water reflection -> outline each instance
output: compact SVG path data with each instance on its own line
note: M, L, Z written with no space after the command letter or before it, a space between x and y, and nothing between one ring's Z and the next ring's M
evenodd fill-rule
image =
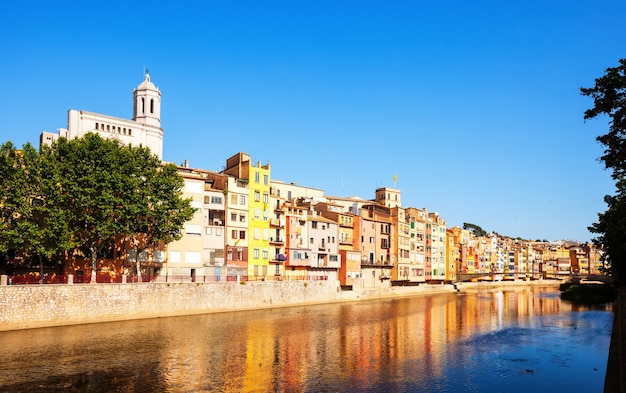
M17 391L164 392L301 392L340 391L386 392L393 391L503 391L518 392L549 387L561 391L569 384L581 391L601 391L606 365L612 317L609 309L581 309L561 300L555 289L518 290L434 295L353 303L301 307L240 313L230 313L6 332L0 332L0 346L3 350L3 366L0 370L0 391Z

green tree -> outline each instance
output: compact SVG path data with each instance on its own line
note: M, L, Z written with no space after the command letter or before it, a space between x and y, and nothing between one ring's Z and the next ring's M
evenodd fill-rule
M0 146L0 171L1 175L0 212L2 229L0 237L0 250L16 249L21 251L24 256L38 257L40 269L43 275L43 257L49 258L59 253L67 247L67 225L63 211L57 202L58 188L56 178L56 162L47 154L39 154L29 142L18 150L10 141Z
M181 229L186 221L191 219L195 210L190 205L190 200L183 199L181 190L184 184L174 164L161 165L157 157L146 148L141 147L129 147L130 156L125 167L127 171L129 196L123 211L125 223L124 234L128 237L133 248L138 282L142 281L141 274L140 257L147 249L156 247L161 243L166 244L178 239L183 235Z
M9 250L19 248L22 242L18 226L18 219L30 210L30 196L28 193L26 175L21 152L10 141L0 145L0 251L5 253Z
M626 185L623 180L618 183L618 192L613 196L608 195L603 199L607 204L608 208L606 212L598 214L598 222L593 224L588 229L593 233L599 234L597 238L593 239L594 244L602 246L607 257L607 270L621 287L624 283L626 276L626 243L625 239L626 233Z
M583 120L589 120L601 115L609 116L609 132L596 138L605 147L604 154L600 159L604 162L606 168L612 170L612 178L617 181L626 175L626 58L619 60L620 66L612 68L607 68L605 74L601 77L596 79L593 87L580 89L582 94L593 98L594 104L592 108L585 111Z
M146 147L123 146L117 141L104 139L97 134L90 133L81 138L69 140L62 138L50 148L50 153L57 159L59 174L58 183L60 191L59 203L63 206L71 234L72 247L88 250L92 266L91 282L95 282L98 256L104 248L110 246L112 239L127 238L133 247L138 278L141 280L140 256L142 252L161 243L166 244L180 237L183 225L194 213L189 200L182 198L183 181L173 164L162 165L156 156Z
M626 254L626 203L626 185L625 181L626 169L626 59L620 59L617 67L607 68L604 75L596 79L593 88L581 88L582 95L592 97L595 105L584 112L584 120L594 119L599 116L609 116L609 132L596 138L605 148L604 153L600 158L607 169L611 170L611 176L616 182L616 194L612 196L604 196L608 209L605 213L598 213L598 222L589 227L590 232L600 235L592 241L605 251L603 257L610 267L610 271L614 279L623 286L625 276Z
M120 169L127 165L130 154L118 141L105 139L96 134L90 133L83 137L70 140L61 137L51 148L51 152L57 159L61 176L59 180L61 192L59 200L65 211L71 235L71 243L74 247L88 250L92 265L91 282L96 282L97 258L100 252L111 243L111 239L125 232L124 207L128 200L128 175Z
M468 230L470 230L476 237L484 236L488 233L487 232L477 225L469 223L463 223L463 229Z

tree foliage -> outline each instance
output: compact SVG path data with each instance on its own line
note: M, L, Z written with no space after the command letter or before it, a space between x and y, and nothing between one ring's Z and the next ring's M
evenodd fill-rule
M596 245L602 246L609 263L608 272L612 275L619 285L623 285L626 278L626 237L626 184L622 181L618 183L618 192L613 196L607 195L604 199L608 207L606 211L598 214L598 222L589 227L590 231L599 235L593 240Z
M596 79L593 88L581 88L582 94L593 98L594 106L584 112L585 121L605 114L609 119L609 132L596 138L605 148L604 153L600 159L604 162L606 169L612 170L612 177L616 182L616 194L612 196L608 195L604 198L608 208L606 212L598 214L598 222L589 227L590 232L600 235L592 241L604 250L604 259L610 266L610 271L616 282L624 284L626 276L626 176L626 59L620 59L617 67L607 68L604 75Z
M463 229L468 230L470 230L474 235L479 237L484 236L488 233L487 232L477 225L469 223L463 223Z
M626 175L626 58L619 60L619 67L607 68L603 76L596 79L593 88L580 88L582 95L592 97L595 105L584 112L584 120L592 119L606 114L609 118L609 133L596 137L598 141L605 146L604 155L600 158L607 168L612 170L613 179L618 180Z
M31 144L27 143L21 149L17 149L11 142L6 142L0 148L0 251L5 252L10 249L20 249L25 255L39 257L40 265L42 257L51 257L59 253L68 246L68 237L66 217L58 201L59 190L57 180L54 171L55 164L46 151L42 154L38 153Z
M182 198L183 181L173 164L164 165L145 147L124 146L114 140L105 139L90 132L83 137L69 140L63 138L38 152L28 144L18 151L9 141L0 147L0 253L12 248L37 255L50 256L59 251L76 249L87 250L92 266L92 281L94 281L99 253L117 239L128 238L138 254L147 248L173 241L181 236L181 227L194 215L189 200ZM140 275L140 267L137 259L137 270Z
M182 198L181 190L184 184L182 179L178 174L176 166L172 164L160 165L157 157L144 147L129 147L129 158L124 167L127 179L128 199L123 208L124 226L124 235L129 238L134 251L137 275L141 281L140 256L143 251L151 247L155 247L162 243L166 244L178 239L182 236L181 227L192 218L194 210L190 205L190 201Z

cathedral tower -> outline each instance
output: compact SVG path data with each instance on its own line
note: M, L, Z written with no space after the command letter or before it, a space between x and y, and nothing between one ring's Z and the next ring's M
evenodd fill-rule
M150 81L150 76L146 70L144 80L133 92L134 99L133 120L139 123L154 126L160 128L160 113L161 93L157 87Z

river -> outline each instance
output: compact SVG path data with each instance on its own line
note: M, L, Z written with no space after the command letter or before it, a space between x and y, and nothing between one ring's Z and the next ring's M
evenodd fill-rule
M400 298L263 310L0 332L0 392L363 392L602 392L607 361L613 315L610 307L580 307L561 300L557 289L536 287L413 296Z

